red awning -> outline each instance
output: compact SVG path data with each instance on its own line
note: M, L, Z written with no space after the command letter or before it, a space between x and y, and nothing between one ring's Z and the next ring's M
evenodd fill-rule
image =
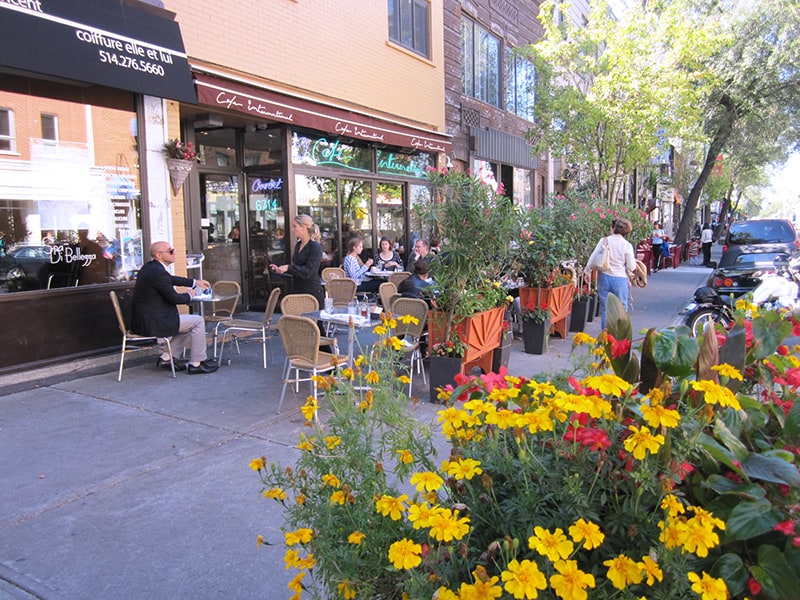
M448 152L451 145L449 136L392 122L371 116L245 84L211 76L203 73L195 73L195 77L199 104L236 111L269 121L276 121L321 131L334 135L428 152Z

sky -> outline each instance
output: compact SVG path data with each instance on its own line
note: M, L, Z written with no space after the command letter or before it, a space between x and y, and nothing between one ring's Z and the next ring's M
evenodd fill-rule
M800 224L800 153L793 153L782 168L767 171L771 183L770 187L765 189L763 193L764 200L763 207L776 216L787 218L794 221L795 225Z

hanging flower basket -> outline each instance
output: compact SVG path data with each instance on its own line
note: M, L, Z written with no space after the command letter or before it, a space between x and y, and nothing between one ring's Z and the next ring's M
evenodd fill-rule
M166 161L173 193L177 195L186 179L194 166L194 160L187 160L171 158L167 158Z

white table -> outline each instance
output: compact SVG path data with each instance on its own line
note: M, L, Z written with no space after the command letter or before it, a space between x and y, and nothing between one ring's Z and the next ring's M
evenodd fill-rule
M369 316L363 317L360 315L351 315L342 309L329 313L323 310L303 314L303 316L313 319L328 322L346 325L348 330L347 345L348 366L353 367L354 357L355 330L373 327L379 324L377 317L374 319Z

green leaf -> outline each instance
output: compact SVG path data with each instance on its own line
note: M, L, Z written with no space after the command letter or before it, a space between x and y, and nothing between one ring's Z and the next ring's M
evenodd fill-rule
M770 578L775 590L780 598L797 598L800 590L800 580L779 549L772 545L762 544L758 550L758 564Z
M795 465L777 456L766 456L758 454L752 454L742 461L742 468L749 478L787 485L794 487L800 487L800 473Z
M728 448L735 460L740 462L746 459L750 452L747 447L743 444L737 436L732 433L722 419L716 419L714 423L714 431L716 438Z
M658 378L660 373L656 364L653 354L653 341L655 333L655 329L651 328L646 333L641 349L640 393L646 394L657 385Z
M618 297L613 294L609 294L606 303L606 324L608 332L617 340L628 339L632 339L632 327L629 316Z
M714 564L710 570L710 574L715 577L724 579L730 596L734 597L743 592L749 575L747 569L742 560L738 555L731 553L725 553Z
M738 464L734 460L729 450L712 437L707 434L701 434L698 439L700 446L709 454L714 458L726 465L726 466L740 475L744 477L744 473Z
M777 312L759 312L759 318L753 320L752 325L753 338L758 341L758 345L753 354L753 360L760 360L772 355L783 341L791 332L792 328L792 324L788 321L783 320Z
M654 358L659 369L671 376L677 376L688 375L693 369L699 353L699 347L696 339L691 336L687 327L677 327L679 328L662 330L655 335L653 350Z
M800 438L800 402L796 401L787 414L784 429L787 440L793 443L797 442Z
M776 520L771 513L772 506L769 501L764 499L753 501L741 502L734 507L726 522L726 530L724 536L725 544L733 541L750 539L770 531L776 522Z
M767 493L764 488L758 485L749 483L739 483L723 476L714 474L708 477L705 484L720 495L725 494L743 497L748 500L752 500L763 499Z

